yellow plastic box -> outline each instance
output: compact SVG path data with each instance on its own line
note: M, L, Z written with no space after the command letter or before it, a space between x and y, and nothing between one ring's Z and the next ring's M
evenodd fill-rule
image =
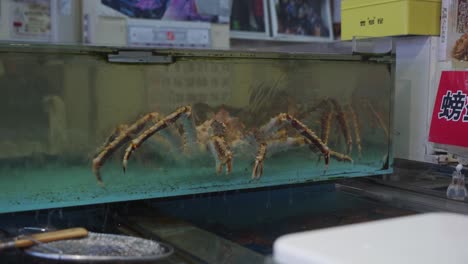
M440 35L440 22L441 0L343 0L341 5L342 25L342 40L349 40L355 37L377 37L407 35Z

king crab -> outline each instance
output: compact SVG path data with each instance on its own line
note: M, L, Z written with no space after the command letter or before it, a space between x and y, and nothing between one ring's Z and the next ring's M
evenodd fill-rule
M122 164L124 173L127 169L129 160L132 154L144 143L153 136L157 135L174 147L176 141L181 141L182 153L193 156L208 150L215 159L217 174L221 173L224 167L227 175L232 172L234 154L245 152L247 146L257 148L252 173L252 179L259 179L263 173L263 164L267 156L297 147L308 146L314 152L319 152L324 158L327 170L330 157L339 161L353 162L352 158L344 154L331 150L324 141L302 122L292 115L287 113L281 113L272 118L259 128L247 131L239 120L230 116L227 112L221 109L216 115L196 126L194 120L191 106L183 106L166 116L162 116L156 112L148 113L131 125L121 125L110 135L93 160L92 169L99 183L103 185L100 169L107 159L124 144L128 144L123 157ZM183 129L174 129L174 126L179 119ZM287 128L291 129L299 135L293 136L288 135Z

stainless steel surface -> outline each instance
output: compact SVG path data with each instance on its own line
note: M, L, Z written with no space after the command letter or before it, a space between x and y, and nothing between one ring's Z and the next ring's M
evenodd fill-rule
M169 64L174 62L173 56L165 56L167 55L161 56L155 55L151 52L147 51L119 51L118 54L108 54L108 62L124 63L137 64Z
M410 189L405 189L383 184L379 184L372 180L367 181L362 179L354 181L352 180L347 180L343 183L337 185L337 189L343 192L365 196L382 202L383 203L388 203L403 208L413 210L420 212L434 212L438 211L468 214L468 205L461 201L450 200L446 198L421 192L417 192Z
M447 203L453 202L447 196L447 190L452 181L452 174L455 170L455 165L443 165L410 161L409 160L395 159L394 173L382 176L369 177L364 180L362 180L371 186L376 186L385 187L389 189L405 191L423 197L436 197ZM464 168L461 172L465 175L468 175L468 171ZM468 199L466 196L463 202L467 205ZM364 190L368 191L374 188L367 189L365 186Z
M357 40L354 42L345 42L315 43L294 45L294 48L285 48L282 46L275 46L267 48L263 47L256 48L249 43L249 48L243 48L224 50L211 50L151 48L108 46L75 45L53 44L28 43L0 42L0 51L5 51L41 54L39 53L68 54L100 54L104 53L111 54L117 54L128 51L135 52L152 52L156 55L172 55L176 57L201 57L199 56L212 57L249 58L302 59L314 59L333 60L345 58L349 60L352 54L352 60L358 60L363 59L357 54L376 55L388 54L392 53L393 41L390 37L386 39L372 40ZM393 57L388 59L394 59Z
M160 238L174 246L176 252L190 257L192 261L198 261L195 263L229 263L233 264L238 263L262 263L264 256L235 242L198 227L189 222L184 221L176 218L156 216L149 211L149 215L130 217L124 220L126 224L136 232L145 237L155 237Z
M291 187L285 187L228 193L183 197L175 199L157 200L132 207L131 211L120 215L119 222L139 236L152 238L169 243L175 247L177 253L184 252L199 259L204 263L268 263L268 257L271 253L274 240L284 234L383 219L412 214L419 214L418 210L402 209L402 204L370 198L366 192L353 193L335 189L333 184L310 184Z
M80 239L76 239L46 243L46 247L42 244L36 245L25 250L26 254L36 257L45 259L76 262L112 262L116 261L123 262L143 262L159 260L169 257L174 252L173 248L166 244L157 242L151 240L128 236L96 233L90 232L87 238Z

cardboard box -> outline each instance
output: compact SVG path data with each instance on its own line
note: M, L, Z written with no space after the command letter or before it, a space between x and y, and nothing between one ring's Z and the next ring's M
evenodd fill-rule
M406 0L400 1L394 0L390 1L386 0L344 0L341 7L342 19L342 40L350 40L354 37L377 37L407 35L440 35L440 22L441 0Z

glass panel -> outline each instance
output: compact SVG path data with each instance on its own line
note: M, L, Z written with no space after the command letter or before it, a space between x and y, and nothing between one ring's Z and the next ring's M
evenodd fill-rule
M326 61L305 57L230 57L229 53L191 55L175 54L172 64L117 64L102 60L104 53L37 53L14 50L7 53L1 53L0 84L3 92L0 98L0 212L5 212L176 195L267 186L345 177L370 175L388 172L390 114L392 77L390 62L384 59L360 61L358 56ZM138 147L129 158L126 171L122 171L122 160L131 138L137 140L139 135L156 124L160 130L145 141L132 141ZM152 111L161 121L151 118L145 126L129 127L137 120ZM191 115L187 112L166 117L183 106L191 106ZM101 164L102 185L98 181L92 167L94 158L96 170ZM322 132L329 128L328 141ZM113 150L116 145L121 146L108 154L100 151ZM328 166L325 159L330 152L331 156ZM232 171L226 172L232 160ZM257 178L252 180L255 166ZM282 112L290 115L279 116Z

